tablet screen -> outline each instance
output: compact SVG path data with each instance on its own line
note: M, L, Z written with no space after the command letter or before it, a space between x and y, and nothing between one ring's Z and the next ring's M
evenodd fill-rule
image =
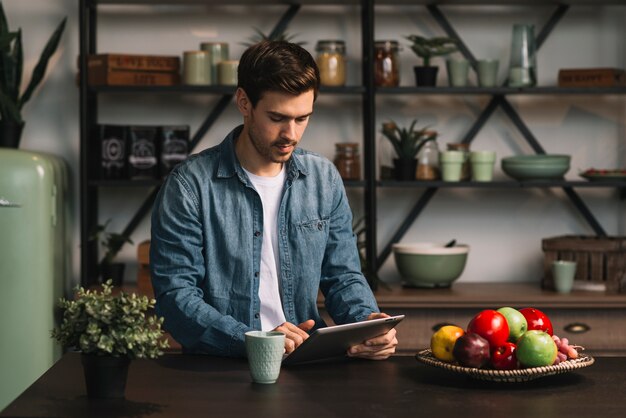
M366 340L386 333L397 325L404 318L404 314L396 316L363 321L355 323L332 326L317 329L294 351L283 359L282 365L291 365L311 362L345 355L348 348L361 343Z

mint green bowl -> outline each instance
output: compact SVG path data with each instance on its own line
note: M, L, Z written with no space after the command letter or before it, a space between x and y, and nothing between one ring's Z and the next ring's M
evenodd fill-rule
M443 244L429 243L415 243L413 244L394 244L392 247L397 268L406 285L417 287L433 288L438 287L448 287L459 278L465 267L469 250L469 246L461 244L446 249Z
M546 154L542 155L521 155L503 158L501 161L501 167L504 172L511 177L517 180L542 180L561 179L566 174L570 167L570 156L557 154Z

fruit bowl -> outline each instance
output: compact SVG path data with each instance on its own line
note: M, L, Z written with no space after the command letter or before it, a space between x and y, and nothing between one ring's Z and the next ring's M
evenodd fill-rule
M458 364L444 362L434 357L430 349L425 349L420 351L416 355L416 359L425 364L443 369L472 378L485 381L515 383L528 381L543 377L559 374L586 367L592 365L595 361L594 357L581 353L578 358L561 362L557 365L509 370L483 369L458 366Z

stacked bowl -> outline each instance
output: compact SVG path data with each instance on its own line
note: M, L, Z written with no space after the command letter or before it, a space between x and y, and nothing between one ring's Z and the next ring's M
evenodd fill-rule
M422 242L423 243L394 244L392 248L397 268L406 285L414 287L449 287L460 276L464 269L469 251L469 246L460 243L449 248L442 244Z
M503 171L511 177L517 180L546 180L561 179L570 168L570 161L571 157L569 155L551 154L538 154L536 155L521 155L508 157L501 159L501 166Z

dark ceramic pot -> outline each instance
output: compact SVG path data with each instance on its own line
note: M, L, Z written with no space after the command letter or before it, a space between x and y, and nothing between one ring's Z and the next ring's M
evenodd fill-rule
M396 180L403 181L411 181L416 179L417 159L393 159L394 167L394 172Z
M100 356L93 354L82 354L81 357L84 373L88 398L124 398L129 365L131 360L127 357Z
M416 86L436 86L437 76L439 67L435 66L424 67L422 66L415 66L414 70L416 81Z

